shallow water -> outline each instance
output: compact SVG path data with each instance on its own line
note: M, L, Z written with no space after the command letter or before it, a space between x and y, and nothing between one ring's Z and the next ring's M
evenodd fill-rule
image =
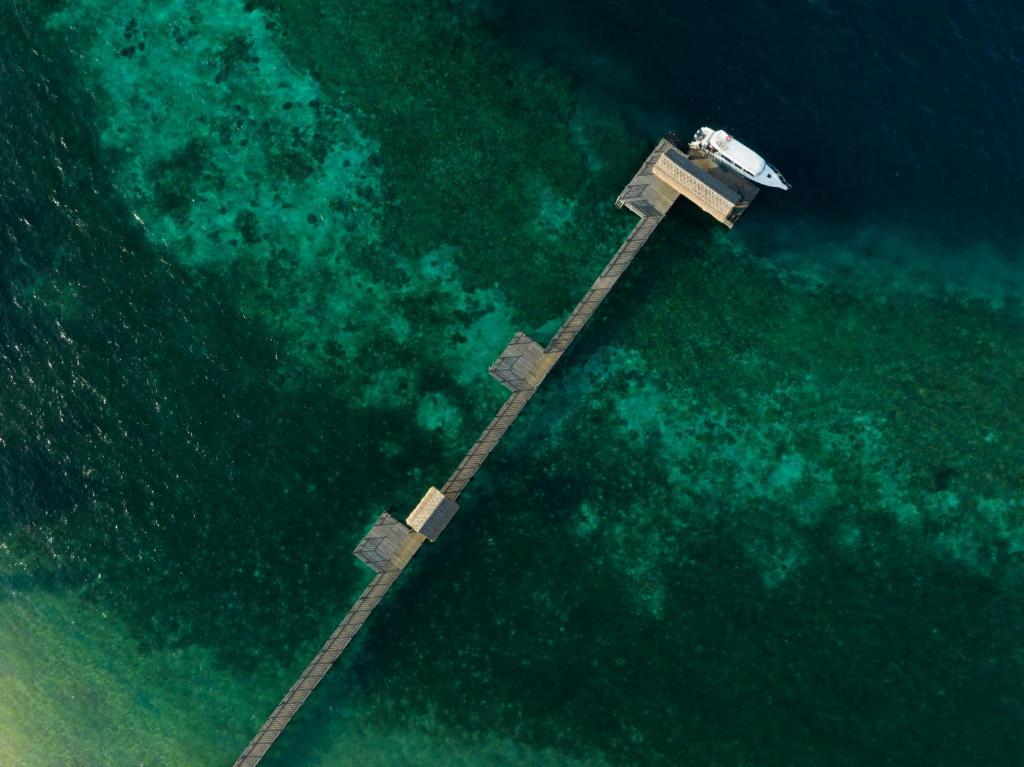
M1020 587L1024 586L1021 233L1010 192L1022 159L995 157L1021 123L1020 11L950 2L923 17L864 2L856 13L808 3L782 13L754 3L712 18L667 10L650 26L610 2L574 11L573 5L394 3L381 10L355 3L122 1L3 5L2 70L3 373L0 468L6 502L0 515L0 764L218 764L232 761L367 580L349 551L382 508L408 509L427 485L442 481L502 398L484 369L518 328L544 339L601 268L633 221L610 203L663 129L725 124L767 154L795 184L792 194L764 194L729 234L684 207L674 211L465 496L456 523L422 555L269 757L266 764L1019 764L1024 757ZM945 149L979 123L988 137L975 151ZM899 141L877 142L879 122Z

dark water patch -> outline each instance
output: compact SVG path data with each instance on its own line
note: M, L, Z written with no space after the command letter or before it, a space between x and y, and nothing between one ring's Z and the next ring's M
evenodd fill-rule
M915 226L965 247L980 239L993 242L1020 268L1023 230L1015 215L1016 181L1024 172L1020 153L1012 151L1024 114L1020 35L1024 22L1019 5L1007 2L971 3L953 0L935 5L904 4L898 7L869 0L854 5L810 2L777 8L758 2L731 4L726 9L666 5L643 9L620 3L486 3L501 40L518 48L529 59L539 54L580 78L588 87L614 94L652 138L669 129L685 132L703 125L726 126L777 164L794 184L791 194L761 196L758 216L772 223L801 210L823 225L871 220L899 226Z

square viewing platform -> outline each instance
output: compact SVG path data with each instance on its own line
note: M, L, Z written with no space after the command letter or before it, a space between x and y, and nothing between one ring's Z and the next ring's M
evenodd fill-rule
M661 140L616 201L617 207L625 206L641 217L665 215L677 198L682 196L728 227L732 227L743 214L758 192L757 186L735 172L722 167L703 150L679 146L670 136Z

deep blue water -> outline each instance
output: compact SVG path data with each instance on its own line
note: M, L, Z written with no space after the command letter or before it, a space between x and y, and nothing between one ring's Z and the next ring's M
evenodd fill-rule
M500 36L573 72L590 86L608 91L652 138L669 129L687 134L702 124L728 128L771 159L794 185L791 195L764 195L757 204L770 210L757 218L769 227L788 217L808 217L818 224L904 226L933 241L967 248L982 240L998 245L997 257L1024 269L1024 219L1019 213L1024 157L1019 141L1024 129L1024 6L1016 2L945 0L933 3L851 2L736 2L713 4L670 2L642 6L614 0L588 2L496 1L489 4Z

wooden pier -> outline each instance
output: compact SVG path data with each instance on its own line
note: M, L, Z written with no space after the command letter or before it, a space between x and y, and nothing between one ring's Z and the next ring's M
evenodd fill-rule
M731 228L757 193L757 188L737 175L723 169L699 150L681 148L670 136L661 140L617 199L616 206L628 208L640 218L586 294L544 348L521 332L516 334L488 372L512 392L440 490L432 486L403 523L388 513L382 514L353 551L376 574L333 633L235 762L235 767L255 767L357 633L425 541L436 539L459 508L456 501L549 373L604 300L680 195Z

